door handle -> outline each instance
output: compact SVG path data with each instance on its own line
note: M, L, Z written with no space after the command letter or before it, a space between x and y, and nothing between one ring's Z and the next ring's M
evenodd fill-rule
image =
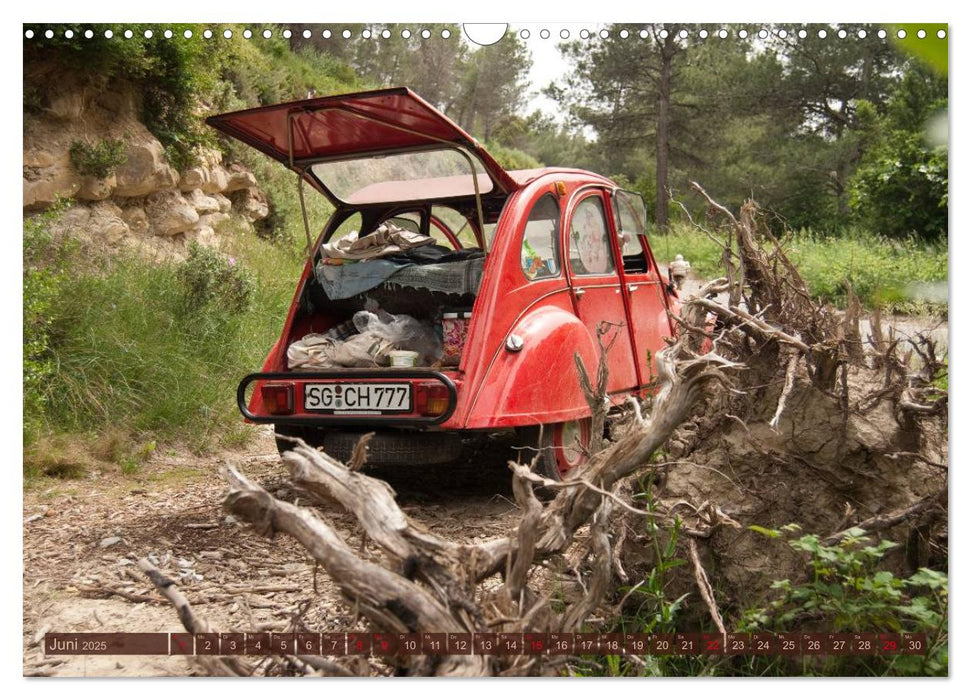
M638 288L638 286L639 285L630 283L626 286L628 287L628 291L631 293L635 292Z
M578 298L585 294L585 290L582 288L578 288L574 290L575 296Z

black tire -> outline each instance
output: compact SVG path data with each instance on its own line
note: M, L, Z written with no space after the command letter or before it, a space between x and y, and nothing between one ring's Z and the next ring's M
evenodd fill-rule
M374 434L368 445L367 466L399 466L443 464L457 460L462 452L462 441L458 433L442 432L398 431L388 430ZM360 438L370 431L331 430L293 426L277 426L277 434L302 438L312 447L321 448L330 456L342 462L348 462ZM281 455L292 448L294 443L284 437L277 437L276 442Z
M591 431L591 420L587 418L573 421L525 428L519 430L520 440L523 447L520 457L522 463L529 464L538 452L537 471L543 476L552 480L561 481L568 477L573 470L587 462Z
M317 447L322 444L323 436L323 431L317 430L313 431L313 435L310 431L299 426L281 425L274 425L276 447L281 456L284 452L292 450L296 444L291 440L287 439L287 437L301 438L313 447Z

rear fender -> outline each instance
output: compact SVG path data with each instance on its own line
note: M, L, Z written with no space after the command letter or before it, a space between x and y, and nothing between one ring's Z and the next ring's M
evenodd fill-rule
M533 310L517 320L507 336L514 334L524 340L521 351L513 352L502 346L493 360L475 400L466 424L470 428L501 427L554 423L588 416L590 411L580 386L574 354L578 353L589 376L595 378L599 352L585 325L573 314L561 308L548 306Z

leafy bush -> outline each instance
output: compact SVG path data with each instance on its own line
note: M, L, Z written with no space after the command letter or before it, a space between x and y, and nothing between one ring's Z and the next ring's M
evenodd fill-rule
M30 445L40 432L47 400L48 383L55 372L52 349L54 321L58 312L58 302L70 276L66 269L71 247L53 236L50 229L63 213L67 203L61 200L43 214L23 219L23 381L24 443Z
M930 150L923 145L921 135L898 132L885 148L870 156L868 163L860 168L855 175L852 186L851 205L859 218L867 227L889 237L904 238L915 236L924 240L937 241L948 234L948 159L947 148L943 146Z
M947 672L947 625L948 579L945 573L922 568L908 578L900 578L890 571L877 568L886 553L898 545L884 539L875 544L860 528L851 528L836 544L828 545L818 536L811 534L789 538L786 543L796 551L809 555L811 576L805 583L795 584L787 580L773 582L772 589L778 591L778 597L766 606L747 611L740 623L740 631L799 631L807 629L820 629L829 632L912 632L928 634L928 656L896 658L897 670L902 672L938 674ZM773 538L800 531L797 525L789 525L777 531L758 527L749 528Z
M521 150L515 148L504 146L496 142L488 142L485 147L486 149L504 169L509 170L530 169L542 167L543 164L531 155Z
M856 106L863 151L860 166L850 180L850 205L858 220L867 228L890 238L916 238L937 242L948 235L948 177L947 120L948 88L947 77L911 60L895 83L884 111L862 99ZM944 125L943 132L934 125Z
M192 313L199 313L210 308L214 304L223 312L238 314L248 310L254 287L254 276L241 265L237 264L235 258L222 255L211 248L192 242L188 246L188 258L177 269L177 278L182 283L183 299L186 310Z
M122 140L109 139L103 140L93 146L82 141L73 141L69 152L71 165L78 174L104 179L113 174L118 166L126 162L126 147Z

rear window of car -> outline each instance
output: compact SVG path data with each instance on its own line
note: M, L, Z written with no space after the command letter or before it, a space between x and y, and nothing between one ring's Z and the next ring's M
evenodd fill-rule
M531 210L524 230L521 251L521 264L524 275L530 280L554 277L560 274L560 261L558 241L560 210L558 200L551 194L546 194L538 200Z

